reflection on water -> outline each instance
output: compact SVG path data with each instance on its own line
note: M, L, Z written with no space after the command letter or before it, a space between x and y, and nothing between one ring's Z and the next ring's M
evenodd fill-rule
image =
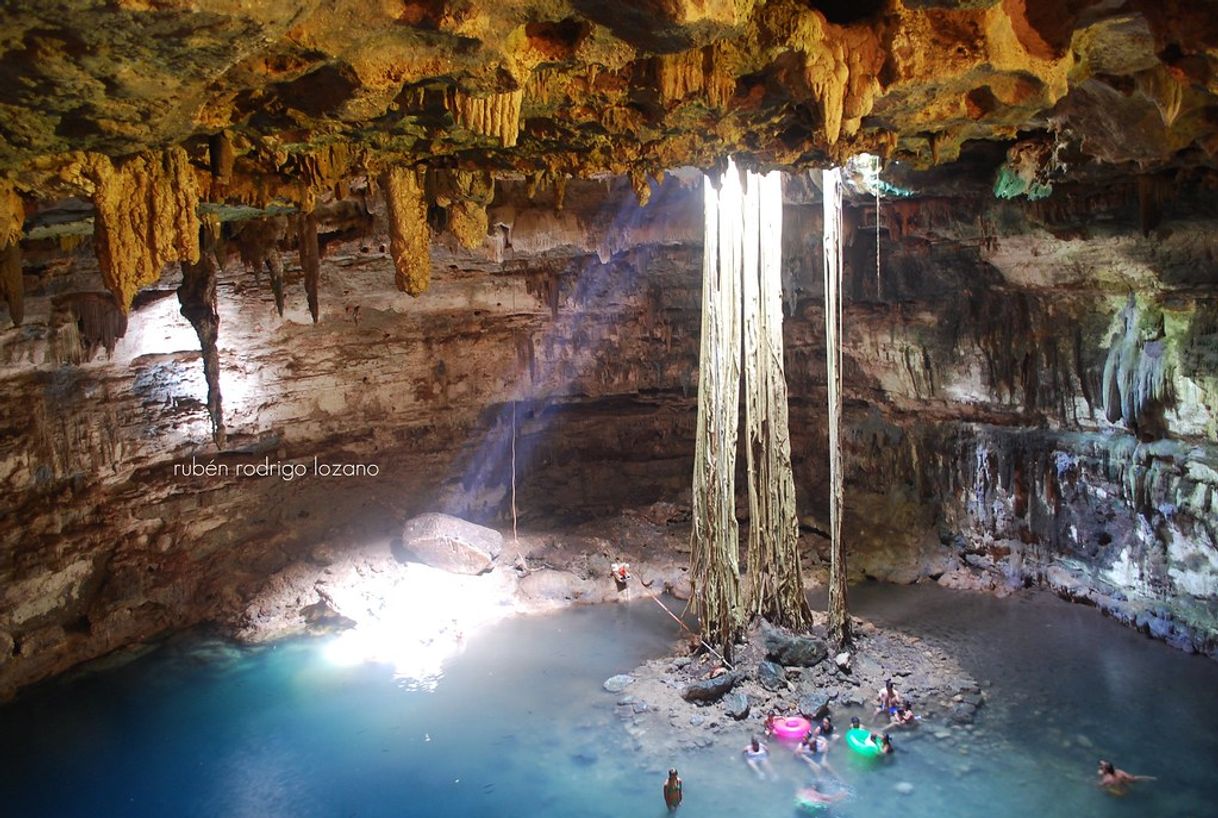
M756 781L739 756L747 731L733 724L703 750L659 753L669 736L642 735L640 752L613 712L616 697L601 690L601 681L665 651L678 634L659 606L646 603L569 611L555 616L509 620L468 638L465 652L449 660L434 691L401 689L386 665L337 666L323 658L322 641L299 640L253 651L235 651L207 641L181 640L126 666L44 686L0 710L0 800L9 815L66 816L607 816L665 816L661 787L667 766L679 766L687 791L679 816L793 816L792 795L809 777L804 765L773 747L778 781ZM1101 618L1095 611L1042 597L996 600L937 589L868 586L853 590L856 611L923 637L952 640L966 669L989 684L990 701L973 728L946 730L928 724L898 737L900 751L889 763L863 763L836 747L831 756L851 795L828 814L850 818L889 813L903 816L1198 816L1218 814L1218 779L1210 773L1218 754L1214 701L1218 664L1172 651ZM1102 755L1131 770L1160 777L1123 799L1109 797L1092 786L1095 762Z

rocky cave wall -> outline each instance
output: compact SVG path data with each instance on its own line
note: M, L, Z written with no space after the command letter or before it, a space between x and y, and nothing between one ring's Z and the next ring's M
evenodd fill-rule
M516 425L517 507L526 528L592 518L660 500L687 501L696 410L701 194L686 178L669 177L640 208L629 180L573 182L562 210L552 188L529 198L522 183L501 184L489 214L492 234L472 253L444 236L432 248L431 290L418 300L398 292L381 212L357 236L323 224L319 322L312 323L290 234L272 249L284 264L285 317L278 317L272 284L247 270L231 240L219 289L221 382L229 436L223 452L213 445L197 337L178 309L172 273L138 299L123 337L88 361L64 360L64 337L87 327L62 319L63 298L96 285L98 271L88 248L26 247L26 323L0 335L6 400L0 403L5 526L0 553L0 689L9 690L130 642L206 619L233 619L268 575L321 549L391 537L409 514L435 509L510 527L511 429ZM874 205L860 198L847 209L847 525L854 575L996 589L1042 582L1190 649L1214 653L1218 561L1213 520L1218 342L1215 192L1200 177L1181 180L1147 226L1136 180L1063 189L1046 202L998 202L985 187L880 203L881 268L876 274ZM788 368L796 478L805 528L823 529L826 488L819 205L793 192L785 218ZM311 471L318 463L376 464L378 475L325 479ZM236 468L304 463L300 478L235 475ZM191 464L229 468L229 475L174 473Z
M1036 583L1091 605L1185 649L1214 653L1218 552L1215 539L1217 335L1215 196L1209 183L1181 180L1152 224L1136 179L1065 188L1042 202L1001 203L974 195L881 204L881 271L874 268L874 219L856 210L847 327L848 440L847 511L855 574L899 581L929 577L949 586L1002 590ZM792 414L807 452L822 444L819 305L800 301L803 321L792 322L788 361L793 393L813 401ZM826 482L817 462L805 459L796 481L809 491L810 509L819 509Z

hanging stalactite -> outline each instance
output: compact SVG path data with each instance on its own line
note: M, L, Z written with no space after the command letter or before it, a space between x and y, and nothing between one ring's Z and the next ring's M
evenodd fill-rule
M8 181L0 181L0 294L7 304L11 320L15 326L21 325L24 317L24 290L20 242L24 219L24 208L21 198Z
M823 171L823 210L824 216L823 257L829 434L831 551L829 590L829 639L835 646L842 647L853 641L847 605L847 571L845 549L841 537L843 485L840 421L842 410L842 357L841 342L842 318L841 284L842 276L841 205L842 201L840 169L832 168Z
M108 357L112 356L118 341L125 336L128 325L127 315L113 294L108 292L72 292L53 297L51 358L58 363L77 364L92 360L99 349L105 349Z
M319 301L320 253L318 241L318 219L314 210L297 216L297 232L300 263L302 268L309 310L314 324L319 320Z
M141 287L159 280L164 266L173 261L198 262L199 219L196 211L199 197L196 175L185 150L175 147L162 152L139 155L115 166L107 156L89 154L83 171L93 188L92 200L95 208L94 243L103 280L107 288L116 295L123 310L128 310L136 293Z
M389 170L382 179L388 213L392 256L395 267L395 282L398 289L416 297L428 289L430 279L430 236L427 220L427 207L424 195L424 186L416 169L398 166Z
M242 261L255 275L256 281L260 282L260 272L264 267L268 272L278 315L283 318L285 306L283 271L283 264L278 245L286 237L288 224L286 216L273 217L249 220L242 225L235 238Z
M811 624L811 613L805 596L798 550L798 527L788 419L788 398L783 356L782 286L781 282L782 176L774 171L764 176L749 172L745 197L742 267L742 289L748 473L750 516L747 563L749 580L747 608L751 614L762 615L774 623L802 631Z
M694 611L700 618L704 638L716 645L728 660L742 626L734 484L739 406L740 354L739 268L741 183L734 165L730 163L717 191L709 178L705 183L705 230L703 268L703 318L701 339L699 401L693 488L693 528L691 536L691 573Z
M219 316L216 304L216 286L219 268L213 248L219 231L219 222L205 221L203 241L205 251L196 263L182 262L182 283L178 289L181 314L190 322L199 338L207 387L207 409L212 424L213 440L220 449L224 448L226 440L220 385L220 367L217 343L218 338Z

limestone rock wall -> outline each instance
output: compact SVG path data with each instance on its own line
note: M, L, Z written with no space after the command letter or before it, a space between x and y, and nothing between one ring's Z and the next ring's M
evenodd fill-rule
M1218 653L1218 542L1215 538L1218 452L1218 305L1212 194L1185 184L1160 228L1143 232L1134 195L1102 203L1085 190L1066 190L1051 208L963 199L881 205L881 270L876 284L873 223L855 232L853 298L846 315L849 466L847 492L855 573L903 582L926 576L949 585L999 590L1040 582L1186 649ZM789 371L807 376L792 391L812 399L801 411L804 453L823 445L820 309L814 298L799 302L802 321L789 322ZM823 506L826 480L816 459L805 457L799 482L815 515Z
M405 518L423 511L443 511L509 528L514 436L520 525L597 516L687 493L695 400L700 251L678 217L658 226L639 207L627 180L612 185L592 182L555 228L552 199L518 200L500 216L522 248L550 247L523 255L491 240L474 255L435 241L430 290L419 299L398 291L387 232L333 243L323 221L319 323L313 324L289 232L268 250L280 261L284 315L277 312L275 283L244 269L234 241L218 286L220 373L228 438L222 452L212 442L198 338L179 312L172 267L157 290L140 293L112 353L64 361L64 339L79 346L80 323L58 306L68 294L97 288L100 274L87 247L42 266L40 288L27 294L25 323L0 335L0 481L5 525L0 531L0 692L157 633L203 620L237 617L258 588L281 567L323 548L339 549L397 535ZM702 195L675 182L656 201L682 213L686 197L699 202Z
M231 242L218 289L220 370L228 438L223 452L212 443L198 339L177 308L174 274L136 296L130 313L87 357L81 352L98 330L73 309L101 278L88 246L66 252L27 242L25 321L0 333L0 510L0 692L168 629L240 616L268 576L309 555L393 536L411 514L438 510L509 528L514 437L519 519L524 529L588 519L660 500L686 502L692 465L699 325L701 191L672 177L640 208L629 180L579 183L527 196L525 182L499 183L483 247L470 251L442 237L432 240L430 290L417 299L397 290L387 222L355 236L322 219L318 323L312 321L290 231L268 226L258 254ZM1185 179L1153 228L1144 229L1136 195L1069 188L1043 203L996 202L987 190L950 190L914 200L882 200L877 277L873 204L864 198L847 208L847 530L855 575L996 589L1042 582L1188 648L1215 653L1218 334L1213 195ZM804 522L820 528L827 493L818 208L792 185L784 225L787 361L796 480ZM246 256L272 273L269 283L241 265Z

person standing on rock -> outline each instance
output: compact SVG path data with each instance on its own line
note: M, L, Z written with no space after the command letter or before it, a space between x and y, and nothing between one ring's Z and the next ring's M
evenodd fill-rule
M675 768L671 768L668 772L668 777L663 787L664 799L668 809L671 811L675 810L681 803L683 796L683 781L678 777L678 772Z

